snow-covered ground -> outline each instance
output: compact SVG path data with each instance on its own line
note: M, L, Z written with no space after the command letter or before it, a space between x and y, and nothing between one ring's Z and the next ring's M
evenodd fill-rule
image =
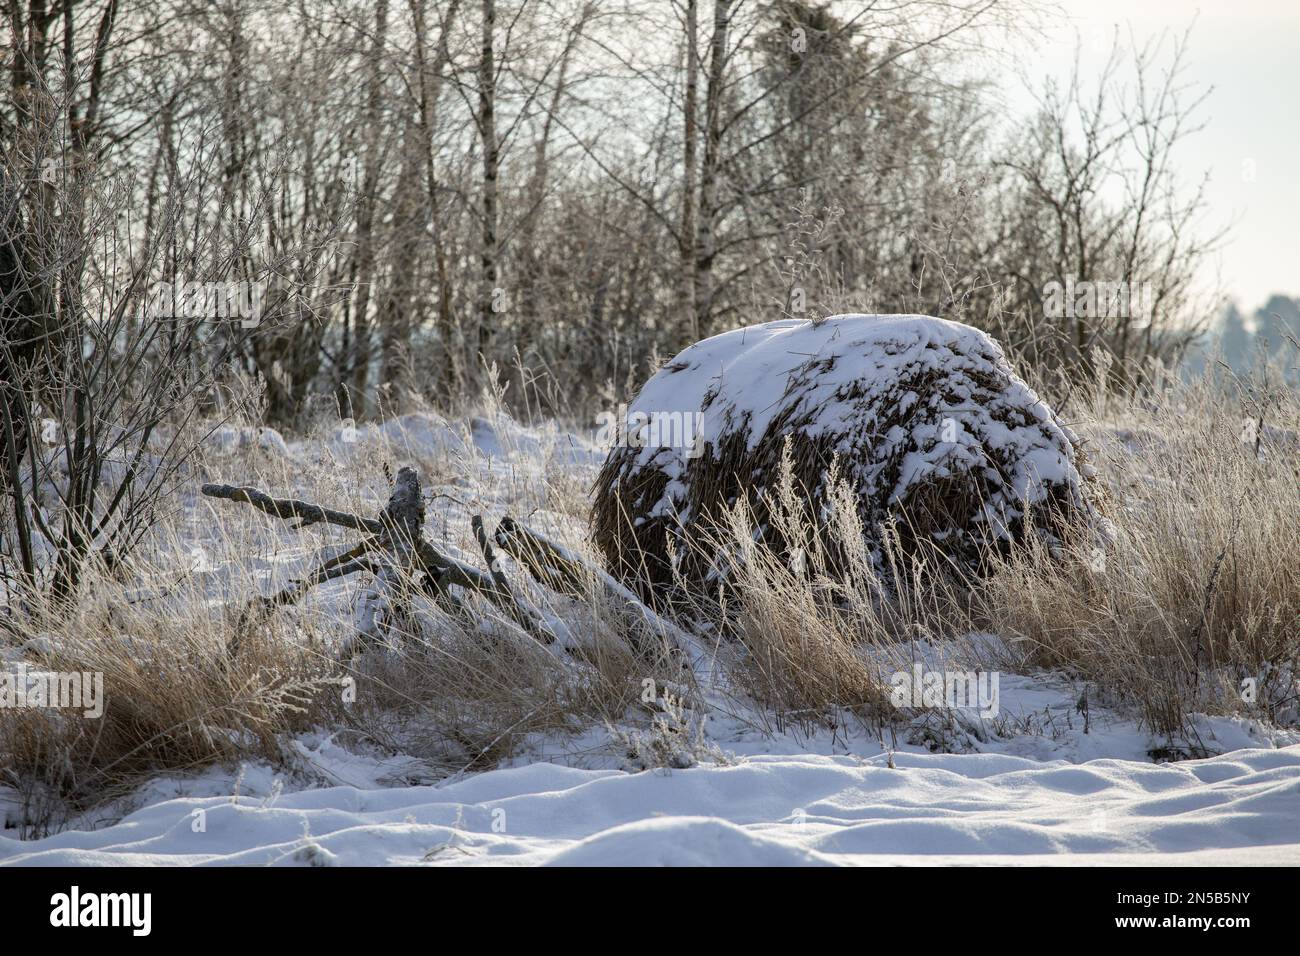
M0 838L0 863L60 865L167 864L314 865L467 864L643 865L1006 864L1300 864L1300 748L1242 750L1211 759L1163 765L1116 759L1044 762L997 754L895 754L892 770L886 759L810 754L757 755L725 765L637 773L582 769L544 762L486 772L447 785L382 788L348 785L281 793L265 778L252 781L254 793L171 797L158 785L154 802L110 827L90 832L72 831L29 844ZM198 790L221 790L218 780L191 782Z
M324 728L288 741L283 765L254 763L155 780L132 796L76 819L70 828L36 841L13 840L18 795L0 786L0 864L270 864L293 865L460 864L931 864L935 863L1174 864L1300 864L1300 731L1272 728L1244 718L1198 718L1196 745L1210 758L1157 764L1151 753L1165 744L1096 700L1083 721L1079 686L1055 674L1001 674L998 716L935 715L903 725L887 741L848 720L834 730L780 722L721 691L684 716L685 769L644 768L628 746L647 721L534 739L498 770L456 773L409 755L346 745ZM580 436L478 419L457 430L429 416L406 416L381 435L388 448L405 446L415 461L457 460L443 498L430 508L429 535L446 548L445 528L466 522L457 501L508 484L509 506L525 514L531 486L558 468L585 485L604 455ZM313 550L284 528L252 513L223 511L225 524L202 518L210 503L191 499L195 571L225 587L219 539L241 521L263 548L264 588L300 573ZM286 477L326 458L367 461L370 430L345 428L324 440L286 443L273 433L223 431L216 441L284 461ZM323 589L318 601L344 606L355 587L340 582Z

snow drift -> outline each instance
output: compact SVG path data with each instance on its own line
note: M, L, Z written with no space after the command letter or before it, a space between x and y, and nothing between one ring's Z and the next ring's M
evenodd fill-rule
M540 763L482 773L447 785L365 789L349 785L264 795L179 795L153 802L114 825L23 842L0 835L0 865L210 865L341 866L362 865L750 865L902 864L1139 865L1293 865L1300 861L1300 844L1294 824L1300 799L1300 747L1241 750L1214 759L1162 766L1107 759L1076 765L1000 755L896 754L892 770L886 759L805 754L759 755L730 766L632 774ZM255 772L244 783L256 788Z

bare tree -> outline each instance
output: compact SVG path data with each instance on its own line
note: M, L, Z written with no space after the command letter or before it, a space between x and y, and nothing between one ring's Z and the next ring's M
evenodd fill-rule
M477 124L481 147L482 176L481 185L481 284L477 314L476 347L478 355L488 355L494 330L494 313L498 311L501 303L499 298L498 185L500 150L496 120L496 70L494 50L494 36L496 20L496 0L482 0L481 15L481 44L478 65L478 105Z
M1098 76L1088 85L1081 74L1079 56L1064 88L1049 83L1039 100L1039 110L1025 136L1000 163L1013 177L1002 200L1003 218L994 228L1007 239L986 257L1009 293L1006 331L1043 363L1081 380L1092 379L1097 351L1104 353L1116 386L1131 387L1148 356L1177 361L1211 316L1210 301L1198 301L1193 281L1223 232L1200 233L1195 226L1204 209L1204 179L1184 189L1177 179L1177 152L1183 139L1200 128L1195 116L1205 94L1188 96L1184 75L1187 39L1161 37L1134 48L1128 57L1117 38ZM1158 61L1167 46L1167 63Z

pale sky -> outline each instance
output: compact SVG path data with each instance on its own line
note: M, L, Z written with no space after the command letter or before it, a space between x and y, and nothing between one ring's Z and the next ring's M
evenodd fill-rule
M1167 28L1179 34L1194 22L1188 52L1186 80L1215 88L1200 110L1204 129L1183 143L1179 174L1185 182L1194 182L1204 170L1211 174L1206 198L1212 223L1234 225L1217 263L1223 288L1249 315L1273 292L1300 296L1300 0L1057 0L1068 16L1049 22L1047 43L1038 52L1039 69L1069 68L1076 38L1093 44L1116 24L1140 38Z

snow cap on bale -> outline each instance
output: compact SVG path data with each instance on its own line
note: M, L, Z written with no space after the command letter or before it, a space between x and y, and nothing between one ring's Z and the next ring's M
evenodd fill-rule
M808 495L814 521L828 517L831 464L854 491L868 546L879 565L884 523L896 517L898 540L905 551L932 546L960 565L976 571L985 546L1004 547L1032 528L1054 535L1068 515L1085 507L1077 440L1027 384L1017 377L996 342L975 327L919 315L842 315L818 322L783 320L726 332L688 347L649 380L628 410L626 439L613 447L597 481L592 521L595 538L615 572L645 592L671 581L669 542L673 538L681 574L702 584L717 568L705 555L692 556L689 541L700 545L708 522L742 497L748 500L766 545L784 547L767 525L765 497L775 493L784 446L790 441L796 489Z

